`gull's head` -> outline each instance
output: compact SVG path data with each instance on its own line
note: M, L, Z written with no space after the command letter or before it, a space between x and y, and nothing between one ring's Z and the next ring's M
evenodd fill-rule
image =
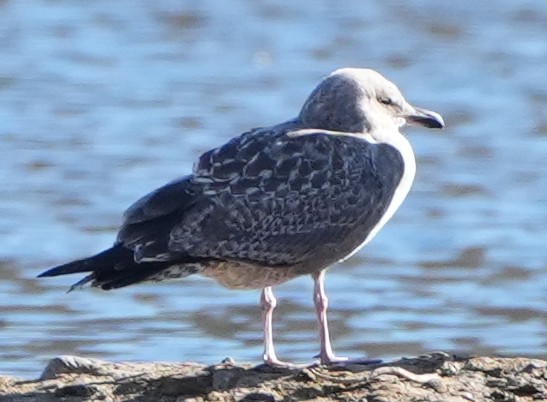
M315 89L304 104L299 116L300 120L310 128L318 128L326 130L356 133L368 133L374 138L381 137L407 124L415 124L430 128L444 128L444 122L441 116L437 113L412 106L405 99L398 88L391 82L374 70L353 68L344 68L335 71L323 80Z

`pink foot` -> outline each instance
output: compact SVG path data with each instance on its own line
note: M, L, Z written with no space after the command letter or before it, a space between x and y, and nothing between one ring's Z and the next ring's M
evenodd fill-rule
M320 357L318 354L317 358L320 358L320 365L350 365L354 364L369 365L382 363L381 359L356 358L343 357L333 356L328 356Z
M266 358L266 355L263 360L265 365L272 367L282 368L289 369L300 369L305 368L310 366L306 364L298 364L286 362L280 360L275 357L270 357Z

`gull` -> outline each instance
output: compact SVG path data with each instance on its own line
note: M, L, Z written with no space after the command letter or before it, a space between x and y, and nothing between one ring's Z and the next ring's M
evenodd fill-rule
M201 155L194 164L192 173L169 183L144 196L127 209L113 246L93 256L55 267L38 276L45 277L86 272L90 273L72 286L70 290L87 285L109 290L147 281L178 279L197 274L210 278L229 289L262 289L261 298L264 341L263 361L268 365L284 366L289 364L278 359L273 344L272 316L277 302L271 288L301 275L310 275L314 282L313 298L319 325L320 345L319 362L324 365L351 361L333 354L327 319L328 300L324 288L326 268L352 256L373 238L400 206L410 190L416 171L415 157L410 143L399 130L408 123L430 128L444 128L444 122L440 114L410 105L395 85L373 69L341 68L326 76L308 97L297 117L277 125L252 129Z

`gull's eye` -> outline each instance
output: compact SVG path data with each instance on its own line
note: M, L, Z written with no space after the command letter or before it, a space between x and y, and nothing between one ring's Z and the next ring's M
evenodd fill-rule
M383 104L389 106L393 105L394 103L392 99L390 98L378 98L378 101Z

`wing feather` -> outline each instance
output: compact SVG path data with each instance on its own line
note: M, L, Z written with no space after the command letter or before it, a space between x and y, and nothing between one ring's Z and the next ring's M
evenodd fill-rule
M203 184L207 198L185 214L181 223L172 229L169 245L170 250L183 251L197 257L252 261L267 265L290 265L305 261L322 249L336 249L336 244L352 234L360 243L385 212L402 174L402 160L397 151L386 145L371 144L355 136L337 135L320 131L302 136L288 136L286 131L270 131L263 129L248 133L224 146L203 155L195 169L194 180ZM361 234L354 234L359 229L363 230ZM221 157L230 154L229 158Z
M293 127L289 124L281 127L254 129L233 139L224 145L203 154L195 164L193 174L169 183L137 201L125 212L123 224L118 236L118 242L134 250L136 261L170 261L182 257L253 261L259 264L274 266L297 264L311 258L322 250L332 250L335 254L345 252L337 246L341 240L348 238L361 242L387 209L395 188L402 176L402 159L399 153L388 145L373 144L351 135L338 135L320 130L300 136L287 135Z

